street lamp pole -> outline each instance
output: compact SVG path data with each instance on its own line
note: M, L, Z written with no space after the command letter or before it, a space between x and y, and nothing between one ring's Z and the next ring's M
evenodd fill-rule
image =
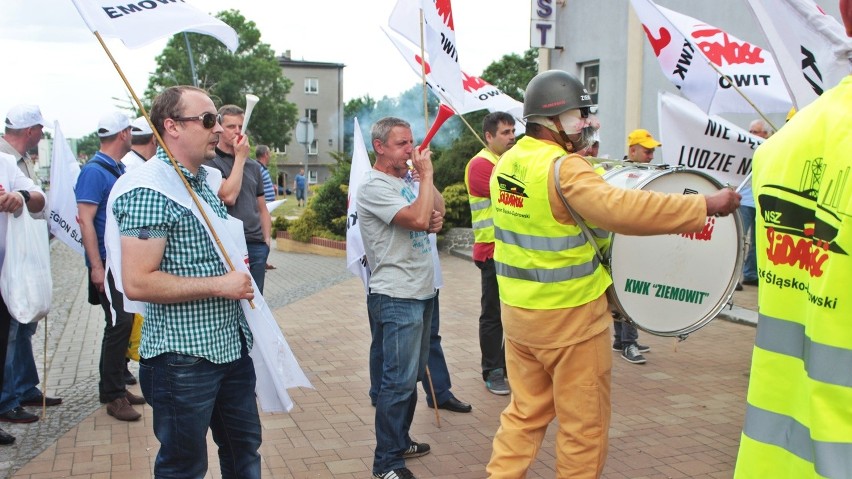
M307 204L308 194L309 189L308 184L309 173L308 169L309 149L314 140L314 126L310 119L307 117L300 118L298 123L296 126L296 136L297 142L303 145L305 149L304 172L305 170L305 204Z

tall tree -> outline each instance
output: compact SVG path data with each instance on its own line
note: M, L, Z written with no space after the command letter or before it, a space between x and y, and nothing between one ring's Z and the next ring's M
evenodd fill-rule
M261 34L254 22L247 20L238 10L227 10L215 15L237 31L240 42L238 50L233 55L216 39L206 35L187 33L196 69L199 87L207 90L218 107L229 103L245 107L245 94L250 93L257 95L260 99L251 116L248 132L254 143L282 147L288 143L289 137L297 121L296 105L285 100L292 86L292 82L284 77L274 52L268 44L261 42ZM193 81L186 42L183 35L173 36L157 59L157 69L150 78L146 96L149 102L166 87L177 85L192 85Z

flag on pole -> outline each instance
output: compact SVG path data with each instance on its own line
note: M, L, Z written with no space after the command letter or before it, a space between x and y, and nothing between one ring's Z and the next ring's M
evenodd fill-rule
M799 109L814 101L824 91L838 84L852 69L852 39L846 36L844 27L833 17L827 14L812 0L747 0L770 45L783 77L795 105Z
M765 140L718 116L710 116L688 100L667 92L661 92L658 96L658 112L661 147L664 162L672 166L678 166L708 174L723 184L740 185L751 171L753 151Z
M785 113L791 108L791 101L780 73L771 55L761 48L743 41L715 27L674 11L659 6L650 0L631 0L634 9L642 24L650 44L663 72L682 93L704 111L710 114L725 113L753 113L755 107L763 113ZM751 106L735 89L734 84L756 107Z
M210 35L222 42L231 52L235 52L239 43L238 36L235 30L223 22L203 12L183 1L162 1L126 2L119 4L113 0L72 0L79 13L91 31L105 37L120 39L129 48L138 48L157 40L184 31Z
M54 134L50 173L50 188L48 192L48 203L49 217L47 218L50 232L79 254L84 256L84 249L82 243L82 236L77 219L77 204L74 190L80 170L79 166L60 128L59 122L55 121Z
M428 60L434 70L435 81L454 98L462 98L462 76L459 62L451 4L451 0L398 0L389 19L389 27L416 45L421 45L420 13L422 9L424 22L423 31L423 48L428 56Z
M451 106L457 113L462 114L485 109L491 112L499 111L508 112L516 118L516 134L524 133L523 108L523 103L514 99L486 81L479 77L468 74L462 70L463 86L462 98L454 98L438 83L432 72L432 65L426 62L426 77L427 85L434 94L445 103ZM395 46L412 69L419 75L421 58L394 35L389 32L385 31L386 35Z
M357 192L360 185L363 181L366 173L372 168L357 117L354 120L353 155L349 181L347 215L346 249L347 257L347 268L352 274L361 278L368 292L370 272L366 260L366 256L357 216Z

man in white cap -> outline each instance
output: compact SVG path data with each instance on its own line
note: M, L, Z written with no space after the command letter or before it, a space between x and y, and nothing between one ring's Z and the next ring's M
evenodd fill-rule
M31 170L23 170L31 166L26 152L38 143L42 136L43 119L37 106L19 105L10 110L5 121L6 129L4 138L0 138L0 213L18 212L24 204L31 213L41 212L45 205L45 196L39 188L27 175ZM17 340L19 336L30 346L27 350L34 369L30 339L31 333L27 336L18 326L23 326L10 316L4 301L0 301L0 384L10 383L9 391L0 393L0 418L5 422L21 423L36 421L39 417L29 413L21 407L20 400L14 390L16 372L21 369L12 365L18 356ZM7 214L0 214L0 266L4 263ZM15 437L0 429L0 445L13 444ZM38 384L38 375L35 371L35 382L32 387ZM47 399L51 401L57 401L56 397ZM38 396L43 394L35 388Z
M146 118L142 116L131 122L131 150L120 160L127 171L143 164L155 154L157 145L154 135Z
M89 304L101 304L105 314L105 324L99 369L100 373L99 392L100 401L107 404L107 414L123 421L136 421L142 416L130 404L140 405L145 403L144 399L127 391L124 377L126 351L133 324L133 315L123 309L123 296L115 291L113 275L105 269L106 253L104 239L107 201L114 183L126 170L120 161L131 149L131 125L128 117L123 112L113 111L100 118L97 133L101 143L99 151L81 168L75 190L78 207L78 216L87 265L89 269ZM105 287L106 282L109 286L109 292Z

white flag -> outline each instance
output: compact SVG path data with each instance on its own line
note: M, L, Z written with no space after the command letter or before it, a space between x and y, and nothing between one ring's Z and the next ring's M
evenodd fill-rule
M508 112L516 118L516 135L524 133L523 108L523 103L514 99L478 76L469 75L461 70L462 78L463 93L461 98L452 97L438 82L432 74L432 66L428 61L425 65L427 86L440 99L449 105L459 114L463 114L484 109L494 112L499 111ZM419 76L420 73L422 59L394 35L386 31L386 35L396 47L406 61Z
M436 82L454 98L462 98L462 76L459 62L451 4L451 0L399 0L389 18L389 27L416 45L420 45L421 41L420 28L420 13L422 9L424 22L424 49L428 56L428 60L433 69Z
M118 38L129 48L141 47L161 38L168 37L180 32L185 31L209 35L218 39L232 52L236 51L239 43L236 31L225 23L201 11L184 1L169 1L117 2L113 0L72 0L79 13L91 31L100 33L103 37Z
M347 259L347 268L355 275L361 278L367 292L369 287L370 270L367 265L366 256L357 216L357 191L367 172L372 168L357 117L354 122L353 152L348 194L346 245Z
M682 14L659 6L650 0L631 0L663 72L683 94L708 114L727 113L754 113L754 108L735 90L734 85L763 113L785 113L791 108L791 101L780 73L771 55L761 48L738 39L719 29ZM722 74L718 73L708 62L712 62Z
M770 45L796 107L800 109L813 101L826 90L838 84L850 71L852 64L852 39L846 36L844 27L833 17L827 14L812 0L747 0Z
M50 232L55 236L81 255L85 255L82 243L82 236L77 219L77 204L74 190L80 170L80 167L63 135L58 120L54 126L54 135L50 174L50 188L48 192L48 205L49 217L47 218Z
M713 177L721 183L738 187L751 171L751 164L754 151L764 140L717 116L709 116L689 101L671 93L661 92L658 97L659 117L663 159L667 164L703 172Z

